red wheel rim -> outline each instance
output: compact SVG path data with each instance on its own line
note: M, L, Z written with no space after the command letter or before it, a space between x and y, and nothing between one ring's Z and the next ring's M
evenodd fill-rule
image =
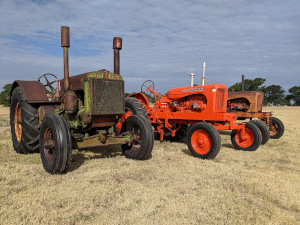
M44 152L46 160L51 164L55 161L54 160L55 154L54 153L55 143L53 139L53 134L51 129L49 128L47 128L44 133Z
M198 130L194 132L191 137L191 144L193 148L195 151L196 152L201 155L206 154L210 151L211 147L211 139L207 132L203 130Z
M242 134L242 130L238 130L235 135L235 140L238 145L244 148L248 148L249 147L253 144L254 140L254 135L252 131L250 129L246 128L245 129L244 137Z

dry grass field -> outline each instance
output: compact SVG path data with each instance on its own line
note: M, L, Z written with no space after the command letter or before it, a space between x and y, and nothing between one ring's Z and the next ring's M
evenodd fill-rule
M87 151L74 150L69 172L63 175L50 175L44 171L39 154L21 155L14 152L12 145L9 124L9 108L0 107L0 224L300 224L300 117L300 107L264 108L264 111L273 111L275 116L281 119L285 125L285 134L281 139L271 140L254 152L235 151L232 147L228 132L221 132L222 147L218 156L213 160L202 160L191 156L185 143L176 143L155 141L151 159L144 161L136 161L128 159L122 156L119 148L109 147Z

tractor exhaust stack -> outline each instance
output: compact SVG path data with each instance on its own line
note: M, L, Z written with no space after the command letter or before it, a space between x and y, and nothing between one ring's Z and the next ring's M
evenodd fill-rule
M201 85L204 86L205 84L205 69L206 65L204 61L203 66L203 75Z
M195 84L195 74L193 73L190 74L191 80L191 86L192 88Z
M114 73L119 74L120 74L120 56L119 52L122 48L122 38L118 37L114 37L113 41L114 57Z
M66 90L70 89L69 74L69 66L68 53L68 49L70 46L70 40L69 27L65 26L61 26L61 47L63 47L63 52L64 70L64 87Z
M242 84L240 85L242 85L241 89L243 89L240 91L244 92L244 75L242 75Z

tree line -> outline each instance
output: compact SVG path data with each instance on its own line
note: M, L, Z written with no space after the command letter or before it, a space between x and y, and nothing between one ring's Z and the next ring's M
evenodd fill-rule
M267 86L264 85L266 79L262 78L256 78L252 80L250 79L245 79L244 82L244 91L260 91L264 93L264 105L270 104L275 105L285 105L292 106L290 105L296 106L300 106L300 86L294 86L288 90L289 94L285 95L285 91L282 87L281 85L275 85L275 84ZM242 89L242 83L240 82L229 87L229 91L241 91Z
M280 85L276 85L264 86L266 79L262 78L257 78L253 79L244 79L244 91L262 91L264 94L264 105L270 104L277 105L300 106L300 86L294 86L288 90L289 94L285 95L285 90ZM10 106L10 93L12 84L7 84L3 87L3 91L0 94L0 104L6 106ZM229 87L229 91L241 91L242 87L241 81ZM149 95L149 101L154 101L153 96ZM129 93L125 93L125 97L129 95Z

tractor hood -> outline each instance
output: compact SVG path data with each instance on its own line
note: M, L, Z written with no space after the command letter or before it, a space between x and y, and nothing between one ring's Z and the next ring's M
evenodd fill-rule
M188 96L193 95L203 94L205 95L212 92L216 92L218 88L219 89L223 89L228 90L228 89L225 85L219 84L210 84L212 85L197 86L191 87L187 87L175 88L170 90L166 93L166 97L171 100L179 100Z

